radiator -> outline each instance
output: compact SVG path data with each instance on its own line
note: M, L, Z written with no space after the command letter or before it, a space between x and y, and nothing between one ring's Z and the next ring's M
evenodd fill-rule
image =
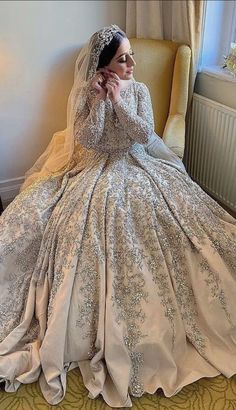
M236 110L194 93L193 100L192 112L188 122L186 142L186 157L185 162L187 170L192 179L197 182L200 186L212 196L233 211L236 212Z

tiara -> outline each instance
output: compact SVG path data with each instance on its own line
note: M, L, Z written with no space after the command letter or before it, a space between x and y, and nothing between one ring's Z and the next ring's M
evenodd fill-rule
M88 75L88 79L89 79L93 76L97 66L99 57L104 47L110 43L115 33L122 30L116 25L112 25L102 29L95 33L92 37L95 36L95 44L92 51L90 61L90 67Z

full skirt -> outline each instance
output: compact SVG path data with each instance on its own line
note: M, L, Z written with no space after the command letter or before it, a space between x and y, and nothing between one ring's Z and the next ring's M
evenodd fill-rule
M124 153L98 154L84 162L80 162L70 170L38 181L17 196L1 216L0 231L0 381L5 381L5 391L16 391L21 383L30 383L38 380L45 399L52 404L57 404L63 399L66 389L66 374L71 369L79 367L90 397L95 398L100 394L111 407L132 407L131 396L140 397L144 392L153 393L160 387L166 396L173 396L185 386L202 377L212 377L221 373L230 378L236 371L236 221L210 197L182 170L167 161L151 158L140 145Z

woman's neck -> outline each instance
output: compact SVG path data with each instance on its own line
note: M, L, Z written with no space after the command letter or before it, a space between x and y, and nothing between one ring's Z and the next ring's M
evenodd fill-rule
M132 79L126 80L120 80L121 82L121 90L122 90L126 88L130 85L131 82L133 82L133 77Z

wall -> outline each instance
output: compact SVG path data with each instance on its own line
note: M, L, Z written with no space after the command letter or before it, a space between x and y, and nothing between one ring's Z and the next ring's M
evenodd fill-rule
M195 92L207 98L225 105L231 108L236 109L236 79L232 75L221 69L216 67L214 69L213 67L200 73L198 73L195 85Z
M0 8L0 150L0 190L6 191L11 183L16 184L45 148L54 132L66 128L66 108L67 100L73 81L74 64L79 51L91 34L104 26L111 24L116 24L125 29L125 12L126 2L122 0L116 1L0 1Z

